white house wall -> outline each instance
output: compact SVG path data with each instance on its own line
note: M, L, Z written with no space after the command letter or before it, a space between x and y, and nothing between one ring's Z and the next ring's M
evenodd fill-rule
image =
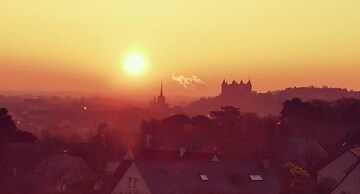
M151 193L147 185L146 184L144 179L140 172L135 163L133 163L126 172L117 185L112 193L113 194L151 194ZM136 178L137 178L136 190L130 190L129 187L129 182L128 184L129 177Z

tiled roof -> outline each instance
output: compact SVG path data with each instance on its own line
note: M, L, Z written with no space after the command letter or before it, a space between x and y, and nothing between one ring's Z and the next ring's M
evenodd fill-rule
M135 163L139 169L149 188L152 193L163 194L168 194L177 193L181 194L190 193L213 193L246 194L274 194L278 193L280 189L280 185L271 168L263 169L259 164L251 163L227 162L200 162L178 161L169 162L141 161L136 161ZM261 176L263 180L253 181L250 179L249 175L256 175Z
M133 162L133 161L128 160L124 160L122 161L121 161L117 169L114 174L106 179L103 187L101 190L101 194L109 194L113 191L120 180L124 175L125 173L129 168Z
M323 178L330 178L335 180L338 185L343 179L347 177L347 175L351 173L355 167L356 166L357 166L360 160L359 156L357 155L359 152L359 148L354 148L347 151L339 156L321 169L319 170L318 174L320 178L318 181L322 179Z
M358 157L360 157L360 147L358 147L350 149L351 152Z

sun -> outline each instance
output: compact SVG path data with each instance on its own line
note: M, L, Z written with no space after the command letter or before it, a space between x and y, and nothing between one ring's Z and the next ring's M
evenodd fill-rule
M131 54L133 55L129 55L125 60L124 66L127 73L131 74L132 75L137 75L141 74L145 71L146 67L146 63L145 58L138 54Z

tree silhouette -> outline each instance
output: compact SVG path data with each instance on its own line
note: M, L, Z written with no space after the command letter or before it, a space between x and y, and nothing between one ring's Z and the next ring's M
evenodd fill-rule
M5 108L1 108L0 111L0 143L15 142L38 142L39 140L34 135L29 132L23 131L18 130L13 120L12 119L11 115L8 114L8 110Z
M241 113L238 108L230 106L225 106L220 108L222 109L219 111L212 111L210 112L210 116L224 129L228 130L232 130L237 126L239 125L241 117L242 117Z

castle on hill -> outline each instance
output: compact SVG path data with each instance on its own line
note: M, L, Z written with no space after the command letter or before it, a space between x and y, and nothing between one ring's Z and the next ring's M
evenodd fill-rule
M231 83L227 83L224 78L221 87L221 92L220 96L230 97L233 96L241 96L248 95L252 93L252 84L250 80L249 79L247 83L244 83L241 79L240 83L237 83L234 79Z

